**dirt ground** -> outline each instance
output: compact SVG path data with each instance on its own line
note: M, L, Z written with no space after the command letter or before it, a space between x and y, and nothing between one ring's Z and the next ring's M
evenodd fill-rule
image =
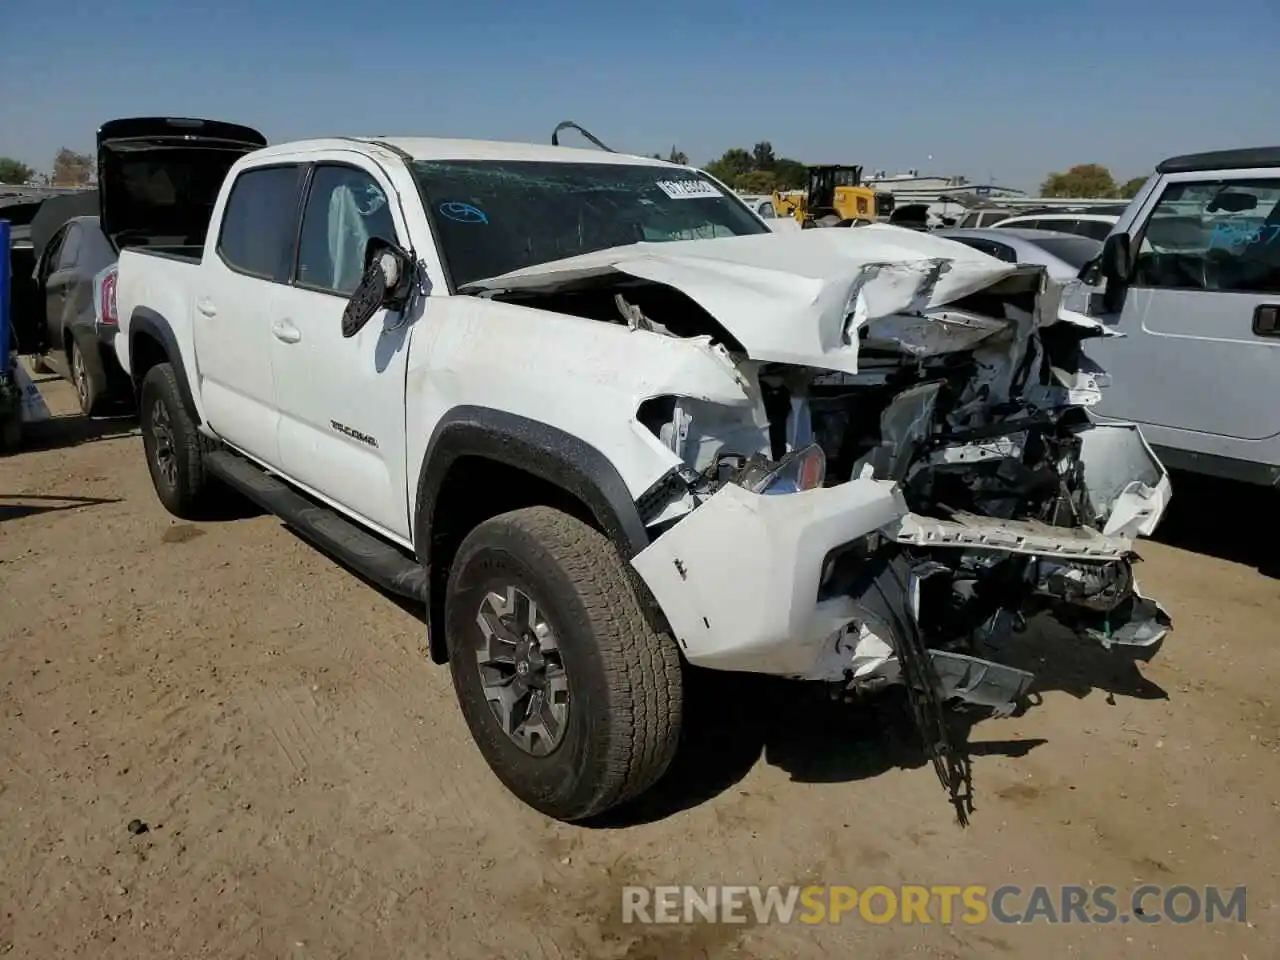
M979 722L970 733L976 806L967 830L958 826L934 773L907 739L885 737L875 709L810 705L788 685L745 680L708 686L675 769L649 803L606 826L572 827L548 821L511 799L484 765L456 710L448 672L425 659L421 618L317 552L268 515L197 525L174 521L155 500L132 422L67 418L45 426L26 451L0 461L0 950L17 957L539 958L918 957L1205 957L1258 960L1280 955L1280 763L1280 579L1260 521L1229 513L1251 503L1275 518L1275 500L1226 486L1187 484L1156 543L1143 545L1142 586L1170 609L1177 629L1153 664L1118 664L1084 646L1028 637L1023 656L1038 669L1044 701L1019 717ZM1141 883L1248 886L1248 924L874 925L854 916L837 925L625 926L620 921L623 884L808 883L846 884L1115 885L1124 894ZM66 384L45 381L41 388L57 413L74 408ZM137 818L150 828L135 836L125 826Z

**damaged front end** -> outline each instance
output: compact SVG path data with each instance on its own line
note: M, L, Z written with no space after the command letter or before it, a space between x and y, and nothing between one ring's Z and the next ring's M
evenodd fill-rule
M865 227L851 241L812 230L759 267L760 248L709 240L706 254L618 254L607 274L595 266L572 273L586 298L610 295L616 315L639 336L683 336L722 356L743 385L743 402L731 407L690 395L649 396L638 405L637 423L671 458L670 470L638 500L653 542L633 559L691 663L711 668L766 673L831 684L847 695L905 683L922 730L941 767L952 754L941 705L954 699L1007 713L1027 691L1033 675L998 662L990 652L1039 615L1050 617L1088 641L1142 660L1155 654L1171 625L1167 614L1137 588L1133 539L1153 532L1170 497L1168 476L1134 425L1097 422L1088 412L1104 375L1081 353L1081 341L1106 331L1062 306L1063 288L1038 267L1007 265L947 241L888 228ZM562 288L553 309L606 318L577 308ZM843 253L849 270L832 267Z

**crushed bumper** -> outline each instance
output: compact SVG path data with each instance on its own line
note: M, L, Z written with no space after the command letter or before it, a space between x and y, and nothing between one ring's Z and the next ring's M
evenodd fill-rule
M900 491L894 482L856 479L842 485L782 496L758 495L729 483L636 556L632 563L655 597L690 663L715 669L814 678L835 637L855 618L857 610L848 596L818 601L824 569L830 553L890 524L909 513Z
M961 514L943 521L910 513L896 483L857 478L839 486L780 496L759 495L728 483L636 556L632 563L660 605L689 662L712 669L761 673L869 688L900 681L898 660L906 630L914 630L920 613L913 572L875 583L866 580L870 557L901 555L894 542L918 555L924 551L951 564L929 564L952 575L961 565L1014 555L1022 565L1020 594L1084 637L1134 658L1148 659L1161 647L1170 619L1159 606L1139 593L1131 571L1132 545L1129 537L1089 528L1071 528ZM933 642L928 623L918 633L926 637L940 695L1003 710L1026 691L1032 675ZM1021 612L1001 610L973 628L973 634L995 635L1021 616ZM1143 524L1157 520L1168 492L1160 481L1147 488L1159 493L1144 500Z

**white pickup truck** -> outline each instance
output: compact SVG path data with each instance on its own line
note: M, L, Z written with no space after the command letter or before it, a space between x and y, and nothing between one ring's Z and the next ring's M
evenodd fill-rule
M280 144L243 155L221 185L200 247L125 249L114 284L118 356L138 388L145 452L158 497L175 516L197 519L226 484L257 500L322 548L391 591L426 602L431 657L449 663L463 714L488 764L515 795L554 818L580 821L637 796L662 776L678 744L686 664L821 682L846 695L903 683L934 759L954 789L958 760L943 710L952 701L1008 710L1034 678L981 655L1040 612L1107 647L1145 660L1161 645L1170 620L1133 582L1133 539L1154 529L1169 497L1168 478L1135 427L1094 424L1085 408L1098 397L1079 342L1102 331L1094 321L1061 308L1062 289L1038 268L1005 263L953 242L888 226L775 234L720 182L695 169L614 153L510 143L340 138Z

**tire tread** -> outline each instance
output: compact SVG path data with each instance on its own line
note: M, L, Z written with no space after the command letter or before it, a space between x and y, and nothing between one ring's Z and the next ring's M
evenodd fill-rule
M208 496L209 478L205 470L204 457L207 444L187 411L177 379L177 374L172 364L165 362L154 365L144 377L140 392L140 416L150 417L150 405L156 399L162 400L167 408L175 436L174 441L182 460L178 472L179 486L171 497L165 495L157 485L157 494L168 511L182 520L201 520Z
M644 794L666 771L677 750L683 710L682 665L677 647L671 636L654 628L644 610L623 560L612 543L599 531L566 512L547 506L532 506L503 514L486 521L481 527L505 527L521 540L535 540L570 580L598 641L610 718L603 770L590 801L562 819L581 820L595 816ZM459 556L468 552L465 543Z

